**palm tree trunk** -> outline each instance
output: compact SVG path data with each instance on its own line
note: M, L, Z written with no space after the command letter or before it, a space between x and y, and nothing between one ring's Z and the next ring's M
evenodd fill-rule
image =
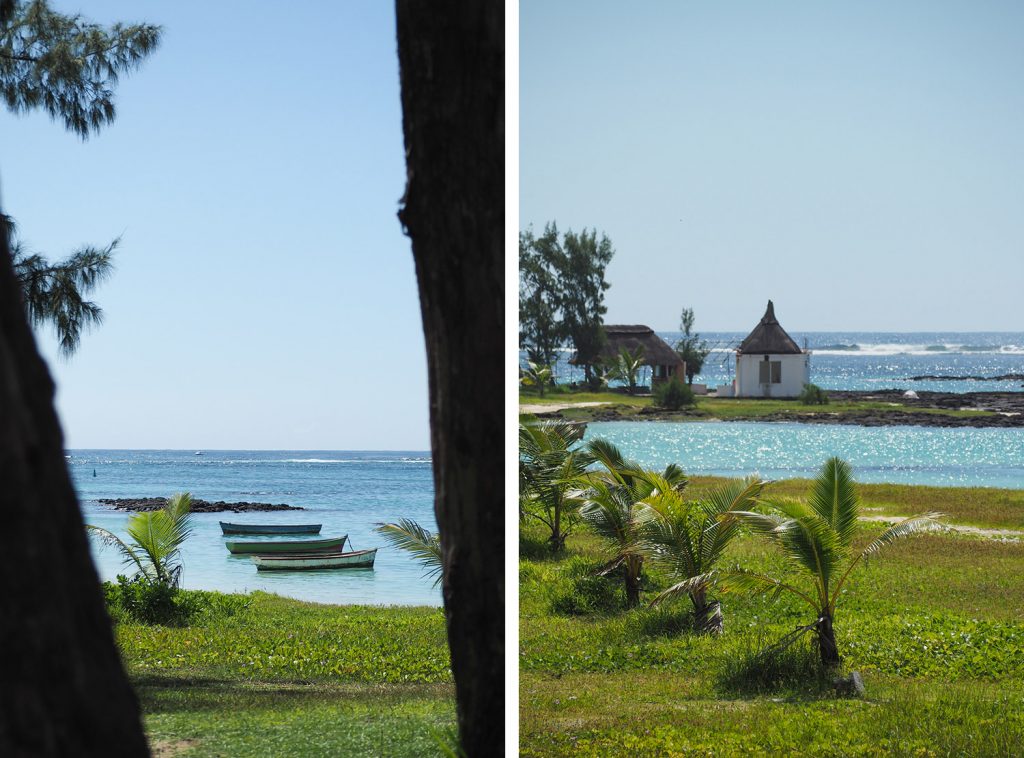
M724 630L724 623L720 603L716 601L708 601L705 588L691 593L691 597L695 611L695 628L698 633L705 634L720 635Z
M90 552L84 525L65 462L62 433L53 405L54 384L36 346L26 319L19 285L14 275L6 235L0 233L0 479L0 511L4 518L0 541L0 655L0 755L65 756L149 755L136 701L121 663Z
M818 636L820 657L823 667L827 669L838 667L841 662L835 637L832 618L828 612L822 614L815 628Z
M549 540L551 547L553 553L558 553L564 548L565 538L561 530L561 505L559 502L554 509L553 520L552 534Z
M642 558L635 556L628 556L623 565L626 595L626 602L627 608L634 608L638 606L640 601L640 577L642 570Z
M448 0L426 3L415 0L396 0L396 13L407 180L400 218L412 242L427 351L435 509L443 554L443 593L461 747L470 758L504 755L504 500L500 492L504 476L504 402L496 380L507 368L501 336L504 332L504 159L504 3L494 0Z

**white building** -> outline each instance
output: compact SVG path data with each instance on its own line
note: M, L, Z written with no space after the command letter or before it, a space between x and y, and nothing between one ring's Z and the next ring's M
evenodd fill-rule
M765 314L759 323L740 345L736 353L736 373L733 390L736 397L756 397L795 398L802 392L804 385L810 382L810 351L802 350L780 325L775 316L773 303L769 300Z

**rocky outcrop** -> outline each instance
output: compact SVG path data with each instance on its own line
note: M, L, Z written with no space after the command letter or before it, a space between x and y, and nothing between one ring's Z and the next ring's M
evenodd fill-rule
M232 503L221 501L211 502L193 498L191 512L196 513L232 512L237 513L294 510L304 510L303 508L284 504L276 504L245 502L238 502ZM97 502L121 511L141 512L159 510L167 503L167 498L151 497L143 498L98 499Z

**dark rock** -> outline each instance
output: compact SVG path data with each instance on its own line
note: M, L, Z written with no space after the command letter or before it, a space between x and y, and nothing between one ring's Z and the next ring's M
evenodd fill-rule
M222 501L210 502L193 498L191 512L198 513L231 512L237 513L246 512L259 512L293 510L304 510L303 508L284 504L277 504L242 502L230 503ZM161 510L167 502L167 498L151 497L142 498L97 499L99 503L112 507L117 510L123 511L140 512Z
M854 671L847 676L838 678L832 682L838 696L843 697L865 697L866 691L862 679L858 672Z

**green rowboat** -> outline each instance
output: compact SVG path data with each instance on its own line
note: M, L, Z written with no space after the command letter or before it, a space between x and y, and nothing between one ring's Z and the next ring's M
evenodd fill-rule
M337 538L328 538L312 540L260 541L226 541L225 544L230 553L234 554L269 553L303 553L327 551L341 551L347 539L347 534Z

